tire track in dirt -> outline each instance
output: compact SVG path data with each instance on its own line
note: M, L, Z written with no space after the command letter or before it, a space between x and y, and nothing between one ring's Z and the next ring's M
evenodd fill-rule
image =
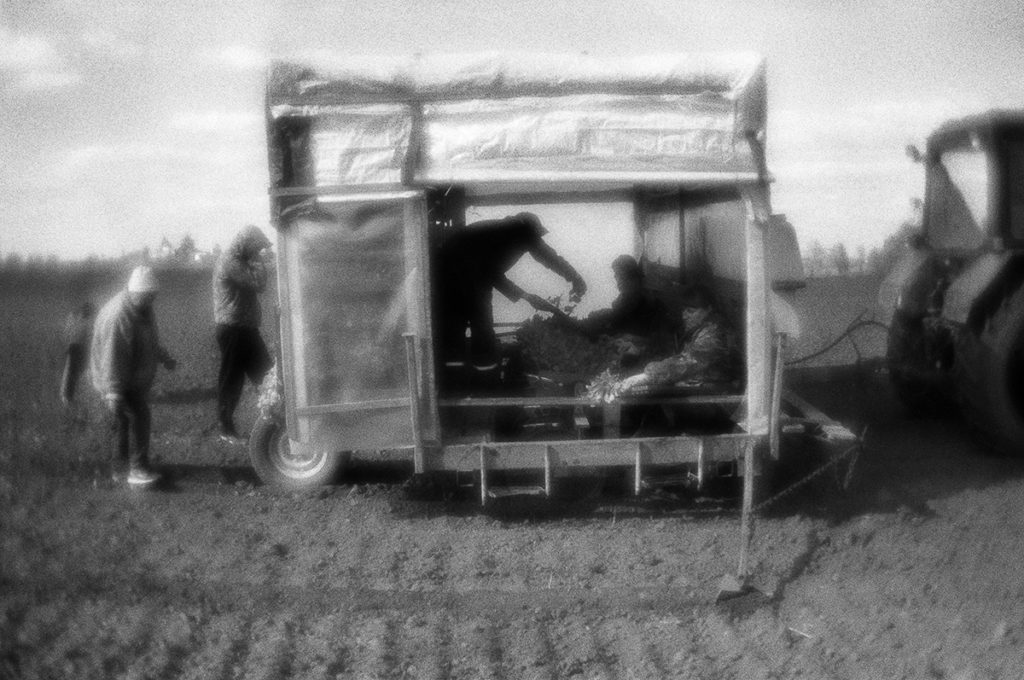
M548 634L551 640L552 662L556 669L556 677L567 677L581 674L587 678L598 678L602 680L614 680L615 676L609 665L610 660L601 648L601 644L592 628L592 620L577 614L560 621L558 626L549 628Z
M296 623L291 613L286 612L281 615L267 618L261 618L253 622L249 633L250 645L246 656L241 666L241 678L257 680L285 680L291 676L294 665L295 633Z
M612 650L616 660L615 666L620 669L619 676L625 678L633 678L649 680L656 680L667 677L663 662L645 634L636 623L628 618L619 618L603 623L598 629L603 649Z
M511 678L520 678L527 677L533 680L553 680L556 676L553 670L553 652L542 621L536 615L525 619L521 619L511 622L503 631L503 645L506 650L505 657L506 675Z
M203 638L188 658L183 661L179 677L183 680L208 680L214 677L225 679L232 677L237 649L248 633L246 620L238 614L217 615L199 622ZM220 674L216 673L211 669L220 669Z
M294 658L291 668L293 677L314 679L333 680L344 671L349 663L349 649L339 641L345 641L349 633L348 620L340 614L329 614L325 616L316 617L311 623L300 619L297 623L298 627L295 635Z
M241 676L242 663L248 655L252 644L251 635L255 617L250 614L245 617L229 639L219 676L220 680L232 680Z
M449 677L450 665L447 657L449 644L448 623L445 616L437 612L414 614L405 618L396 629L397 645L395 657L396 663L396 671L401 677L420 678L427 680L442 680Z
M385 616L361 616L354 619L349 629L349 635L345 643L349 645L348 655L352 664L337 676L338 680L349 679L377 678L390 677L394 668L394 628Z

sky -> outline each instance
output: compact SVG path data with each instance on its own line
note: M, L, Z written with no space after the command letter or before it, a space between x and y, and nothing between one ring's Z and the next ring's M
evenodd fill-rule
M1024 107L1024 5L1017 0L841 0L715 1L655 0L420 0L333 1L181 0L172 3L143 0L0 0L0 257L10 252L77 258L89 255L111 256L191 235L202 249L224 244L245 224L269 225L268 181L262 107L264 72L269 58L303 57L325 51L359 55L486 51L502 49L618 56L663 52L756 51L767 57L769 97L767 145L774 211L787 214L805 250L812 241L870 247L879 244L911 215L911 199L922 194L921 170L903 154L906 143L922 144L927 133L942 120L991 108Z

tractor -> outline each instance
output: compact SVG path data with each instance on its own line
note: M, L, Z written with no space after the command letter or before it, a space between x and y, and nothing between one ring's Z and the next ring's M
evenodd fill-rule
M958 408L984 441L1008 454L1024 454L1024 111L996 110L947 122L930 134L923 154L914 145L906 148L911 159L924 165L926 183L921 230L911 238L910 248L883 281L878 303L889 321L887 364L896 393L913 414L933 414Z

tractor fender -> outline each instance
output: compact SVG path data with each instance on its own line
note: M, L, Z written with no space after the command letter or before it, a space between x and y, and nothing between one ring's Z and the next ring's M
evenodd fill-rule
M942 310L942 317L946 320L959 324L966 324L972 311L987 292L1000 277L1013 257L1012 253L1004 252L1002 253L985 253L969 264L949 286L945 294Z
M912 316L922 316L926 311L930 276L928 272L931 255L915 248L902 256L880 285L877 303L880 321L889 322L897 309Z

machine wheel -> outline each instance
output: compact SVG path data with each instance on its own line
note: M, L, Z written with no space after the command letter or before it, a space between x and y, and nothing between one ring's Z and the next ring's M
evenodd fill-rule
M339 471L343 458L338 452L316 451L305 456L292 453L284 421L278 417L261 415L254 425L249 442L250 461L263 483L283 489L298 490L324 485L334 480Z
M1024 286L1006 299L977 334L966 328L959 334L954 371L965 417L979 430L980 435L996 449L1008 454L1024 456Z
M924 417L948 413L953 405L950 398L942 392L937 383L920 377L923 369L915 370L915 366L923 366L922 360L925 355L925 343L924 332L920 319L915 319L897 310L893 316L889 330L887 350L887 362L890 380L899 399L912 415Z

